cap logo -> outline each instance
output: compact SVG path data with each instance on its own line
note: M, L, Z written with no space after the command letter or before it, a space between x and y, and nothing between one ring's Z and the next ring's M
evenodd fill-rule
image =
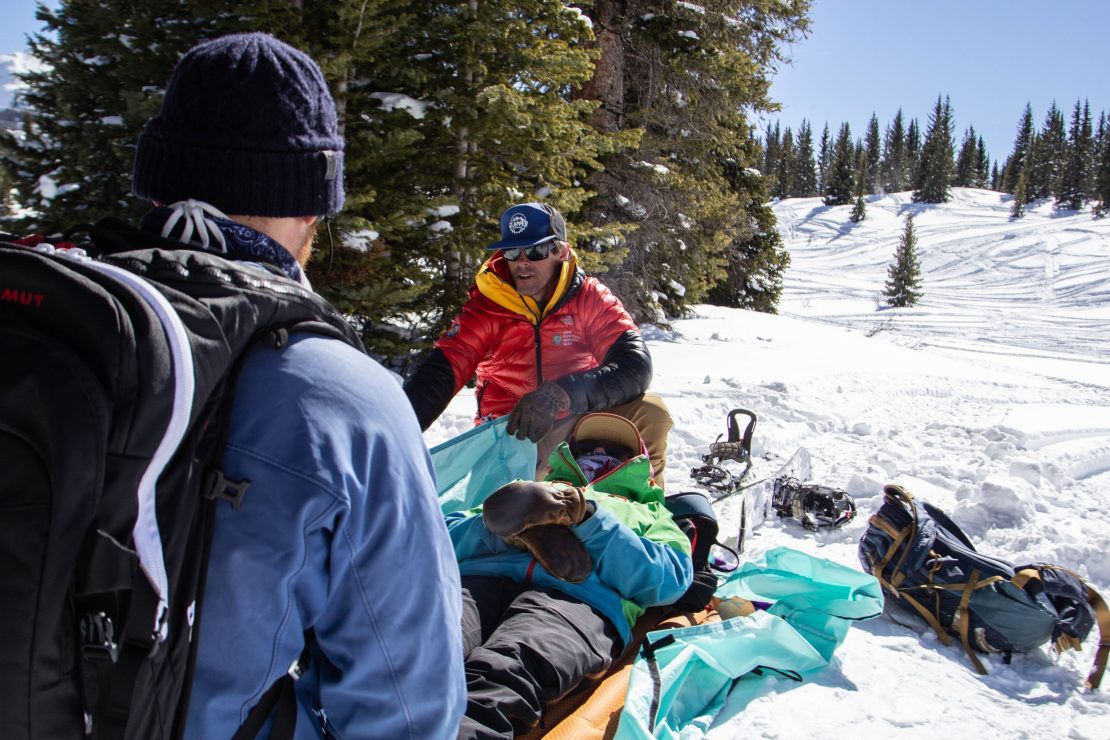
M508 224L509 231L514 234L521 234L528 226L528 219L523 215L518 213L511 218Z

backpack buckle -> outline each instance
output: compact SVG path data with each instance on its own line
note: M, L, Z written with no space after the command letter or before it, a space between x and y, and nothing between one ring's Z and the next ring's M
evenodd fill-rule
M243 497L251 484L251 480L233 481L225 477L221 470L213 470L208 475L208 482L204 489L204 497L211 500L221 499L230 502L236 511L241 510Z
M86 660L116 663L119 647L115 640L113 621L103 612L96 613L86 613L82 618L79 625L80 631L82 652Z

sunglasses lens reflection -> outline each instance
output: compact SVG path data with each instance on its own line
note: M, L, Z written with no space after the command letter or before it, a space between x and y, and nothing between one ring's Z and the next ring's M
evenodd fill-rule
M505 260L512 262L516 261L523 255L530 261L535 262L547 259L550 253L551 248L551 244L541 244L543 245L534 246L527 249L515 248L501 250Z

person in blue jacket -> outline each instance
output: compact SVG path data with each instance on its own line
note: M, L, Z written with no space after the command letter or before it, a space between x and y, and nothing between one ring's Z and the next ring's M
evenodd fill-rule
M662 491L654 484L647 449L631 421L611 414L586 414L577 422L569 442L564 442L551 454L552 473L546 482L516 481L497 490L486 499L481 509L449 514L446 519L462 575L464 648L468 698L459 738L511 737L535 727L546 704L571 692L585 677L602 675L632 638L632 625L647 607L673 603L688 589L693 577L689 540L664 508Z
M459 625L461 609L459 573L435 495L434 473L413 412L397 381L371 359L345 343L317 335L293 334L283 349L260 345L248 355L236 385L223 470L229 479L251 481L239 509L220 501L217 510L205 592L198 617L199 639L185 731L187 738L231 738L270 687L297 663L308 640L312 659L295 686L299 709L296 736L424 738L454 738L466 699ZM343 148L335 106L319 67L307 55L265 34L252 33L223 37L196 45L179 62L168 85L161 112L147 123L136 150L133 191L158 206L144 218L139 230L222 252L230 259L277 266L290 280L308 286L304 273L318 217L339 211L343 202Z

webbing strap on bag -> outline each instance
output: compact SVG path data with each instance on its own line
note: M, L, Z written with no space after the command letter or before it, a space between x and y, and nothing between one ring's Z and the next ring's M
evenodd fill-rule
M872 568L872 574L881 582L885 581L882 574L886 567L893 558L899 547L912 531L912 526L908 526L899 531L894 529L893 525L877 515L873 515L869 523L885 531L892 539L891 544L883 558Z
M1110 609L1100 594L1096 591L1078 574L1066 568L1058 566L1040 566L1036 568L1026 568L1016 573L1011 583L1024 590L1032 582L1041 580L1039 568L1048 568L1067 572L1082 582L1086 590L1087 600L1094 612L1099 632L1099 641L1093 665L1085 683L1085 688L1089 690L1098 690L1110 656ZM1056 641L1056 649L1062 651L1068 649L1080 650L1082 642L1075 636L1063 634Z
M1110 610L1102 597L1092 588L1087 585L1088 601L1094 609L1099 630L1099 645L1097 650L1093 668L1089 674L1086 683L1086 688L1090 690L1098 690L1107 665L1108 655L1110 655Z
M987 671L972 649L969 640L969 632L970 616L967 609L971 596L978 586L977 584L980 573L979 569L973 569L968 582L964 586L961 598L956 613L955 619L958 623L959 634L965 651L980 675L986 675Z
M932 584L935 589L958 590L962 592L961 599L953 618L953 623L958 629L964 648L976 669L982 675L989 673L975 654L970 645L970 614L968 607L972 594L977 590L1006 579L1000 576L992 576L982 579L978 578L982 572L978 569L973 569L967 584Z
M884 494L889 497L900 499L906 504L912 517L912 523L906 527L907 537L911 540L915 537L919 527L918 511L913 502L912 494L899 485L886 485L884 489ZM910 547L905 547L894 569L900 576L903 572L903 564L910 551ZM902 582L900 577L896 586Z
M950 645L951 641L945 629L941 626L939 621L933 612L907 593L903 592L898 594L917 611L926 621L944 645Z

